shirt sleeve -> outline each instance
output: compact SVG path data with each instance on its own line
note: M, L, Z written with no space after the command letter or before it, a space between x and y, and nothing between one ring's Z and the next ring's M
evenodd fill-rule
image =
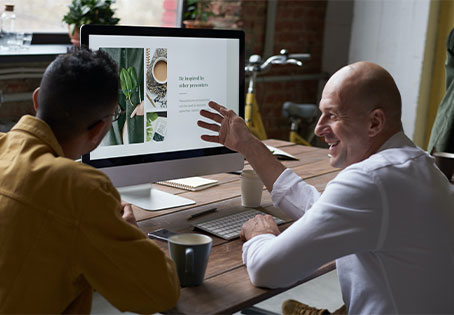
M179 295L180 286L173 261L151 240L147 238L139 229L124 221L120 214L121 205L118 193L111 185L102 185L90 195L86 197L86 208L80 223L76 254L79 259L80 271L90 284L117 308L122 311L130 311L138 313L153 313L166 310L175 306Z
M303 215L305 211L311 208L315 201L319 199L320 193L313 186L306 183L296 174L290 169L285 169L277 179L273 185L271 195L274 206L281 209L293 219L298 219Z
M251 280L254 285L273 288L280 287L285 287L305 278L322 265L341 257L358 252L378 249L383 241L383 237L386 223L386 216L383 212L381 192L371 176L358 170L345 171L329 183L321 196L303 216L278 236L268 234L254 237L243 245L243 260L246 265ZM299 199L293 198L295 204ZM304 189L301 194L305 193Z

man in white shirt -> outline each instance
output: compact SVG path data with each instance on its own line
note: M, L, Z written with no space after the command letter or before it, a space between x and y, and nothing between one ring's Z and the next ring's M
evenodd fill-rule
M335 259L344 301L349 313L454 313L454 188L434 164L433 159L424 151L415 146L403 133L401 121L401 97L393 78L384 68L370 62L358 62L341 69L332 76L325 87L320 104L321 116L314 132L329 144L329 160L331 165L343 169L327 186L322 194L276 160L265 146L249 132L243 120L233 112L213 102L208 105L218 112L201 111L201 115L214 121L210 123L198 121L200 127L219 132L216 136L204 135L201 139L220 143L243 154L257 172L272 195L273 203L297 221L281 234L270 216L258 216L243 225L242 237L246 242L243 246L243 258L253 285L273 288L288 286L306 277L323 264Z

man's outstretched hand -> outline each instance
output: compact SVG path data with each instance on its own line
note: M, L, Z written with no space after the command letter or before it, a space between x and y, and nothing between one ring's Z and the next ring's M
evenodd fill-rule
M213 121L209 123L204 121L199 120L197 123L200 127L217 132L218 132L218 135L202 135L201 138L206 141L219 143L234 151L244 154L244 151L247 147L249 141L254 137L250 132L243 119L236 114L233 110L230 110L215 102L211 101L209 102L208 106L217 112L213 112L205 110L200 111L200 115Z

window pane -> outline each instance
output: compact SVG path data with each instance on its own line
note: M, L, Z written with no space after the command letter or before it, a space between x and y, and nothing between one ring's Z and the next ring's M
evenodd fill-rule
M16 29L25 31L44 32L67 32L67 25L62 22L62 18L68 11L68 6L72 0L14 0L16 17ZM115 16L120 18L120 25L137 25L160 26L175 26L177 22L177 6L178 0L117 0L113 7L116 11ZM4 6L0 8L3 13Z
M117 0L115 4L116 12L116 16L120 18L120 24L125 25L140 25L161 26L161 22L163 13L164 12L163 5L164 0Z
M14 10L16 14L16 29L37 32L67 32L68 30L67 25L61 20L68 10L67 5L71 3L71 0L36 0L32 1L28 0L16 0L13 2L15 6ZM2 6L0 11L4 12L4 6Z

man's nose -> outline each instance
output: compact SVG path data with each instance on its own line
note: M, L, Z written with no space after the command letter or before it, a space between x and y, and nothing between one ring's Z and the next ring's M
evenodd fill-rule
M315 135L319 137L323 137L327 128L327 125L324 123L323 118L323 114L319 119L316 126L314 131Z

